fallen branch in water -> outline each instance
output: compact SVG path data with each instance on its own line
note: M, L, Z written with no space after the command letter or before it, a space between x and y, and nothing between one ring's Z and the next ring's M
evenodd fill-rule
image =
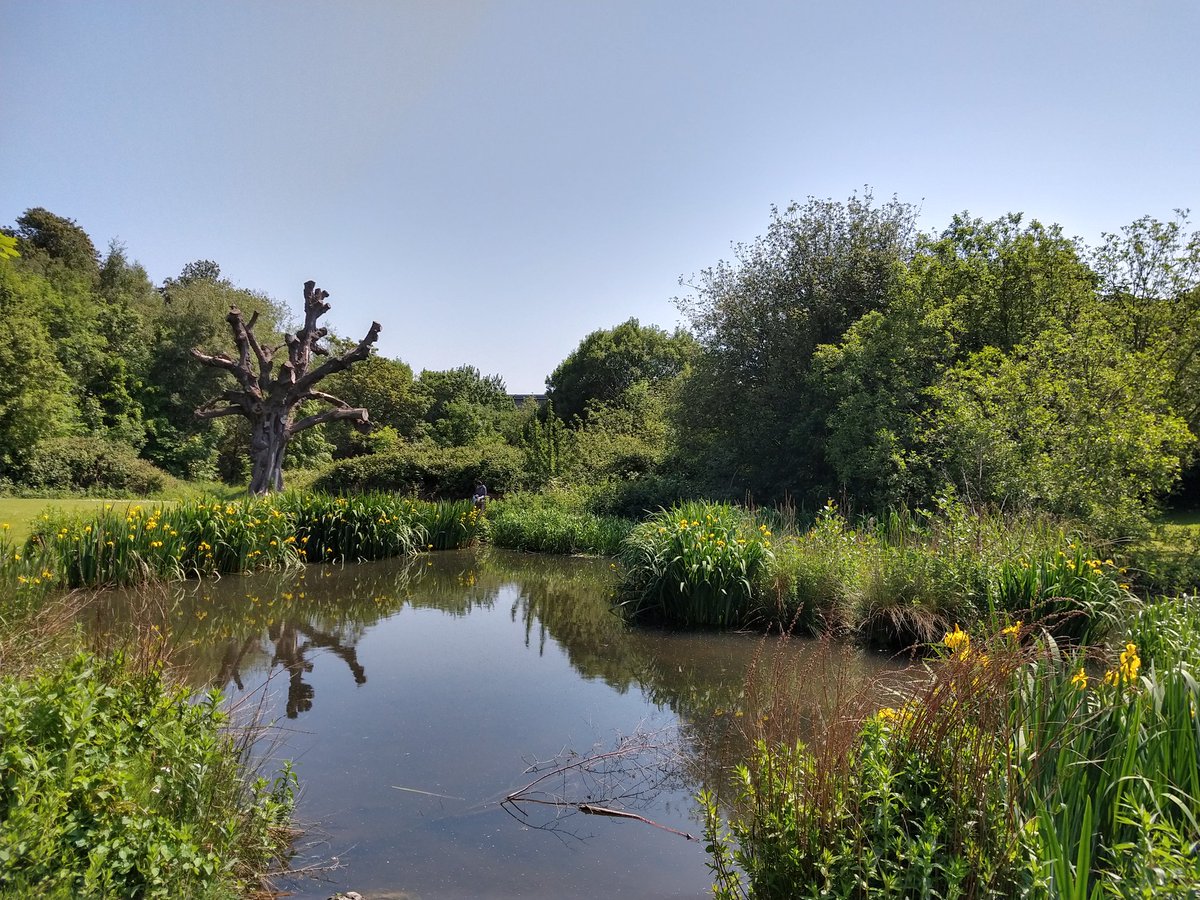
M679 765L678 743L674 734L664 740L662 732L639 732L619 739L616 748L586 755L564 750L551 760L533 763L526 771L537 772L546 767L534 780L505 796L500 805L518 820L530 825L524 804L547 806L561 812L579 812L590 815L635 820L690 840L697 840L694 836L624 809L614 808L614 804L650 805L662 790L674 786L678 779ZM531 826L556 831L555 823ZM547 791L548 781L557 784L557 792ZM583 796L581 800L570 799L572 795Z

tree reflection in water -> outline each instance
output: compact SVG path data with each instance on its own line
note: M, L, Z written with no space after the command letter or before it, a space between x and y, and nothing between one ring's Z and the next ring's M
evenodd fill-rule
M491 608L502 595L511 602L510 617L524 626L526 646L542 654L552 639L583 679L603 681L621 694L636 689L678 716L694 762L714 754L727 760L743 749L753 730L746 727L760 715L756 675L769 672L778 683L780 661L792 671L783 678L795 695L797 728L804 733L820 726L821 708L830 702L830 687L850 688L892 665L849 650L825 647L808 640L764 642L752 635L683 633L628 627L613 610L611 596L617 574L608 560L553 557L491 550L455 551L341 567L313 565L297 573L272 573L176 587L169 621L164 624L191 684L243 691L256 686L272 671L287 672L287 718L312 710L316 694L307 679L317 653L329 652L343 661L357 685L368 679L356 647L366 631L405 608L434 609L456 618L478 607ZM104 627L112 629L123 607L115 594Z

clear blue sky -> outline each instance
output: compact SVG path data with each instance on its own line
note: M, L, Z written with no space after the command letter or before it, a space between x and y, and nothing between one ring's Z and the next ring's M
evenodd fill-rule
M331 292L333 327L357 339L375 318L383 324L380 350L422 369L469 363L503 376L512 392L541 391L544 378L587 332L628 319L674 327L678 278L710 265L765 230L771 207L813 196L844 198L863 186L921 205L923 226L940 229L957 210L988 217L1019 210L1091 241L1145 213L1166 219L1176 207L1200 208L1200 8L1196 0L936 2L726 2L633 0L512 2L349 2L0 0L0 224L37 205L77 220L101 248L117 237L159 282L195 258L214 258L232 281L298 305L302 281L312 278Z

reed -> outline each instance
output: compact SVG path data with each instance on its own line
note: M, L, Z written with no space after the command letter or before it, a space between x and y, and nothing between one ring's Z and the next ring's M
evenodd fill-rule
M727 831L715 796L705 795L711 860L719 897L1020 896L1070 897L1192 895L1199 890L1200 732L1193 714L1200 697L1193 671L1200 619L1193 597L1153 604L1135 618L1116 647L1091 651L1063 649L1048 630L1015 622L983 641L955 627L945 635L937 659L894 706L873 712L859 697L838 704L812 744L802 745L772 712L753 723L757 749L738 773L741 787Z
M497 547L526 551L565 554L591 554L613 556L619 552L621 544L635 524L631 520L592 513L575 504L560 501L554 496L520 495L490 504L487 514L489 543Z
M626 569L619 593L621 607L627 616L636 621L676 624L688 627L725 627L747 624L759 617L760 609L755 603L756 589L773 558L771 551L772 532L765 524L756 523L752 514L730 504L684 502L650 517L632 530L621 548L621 559Z

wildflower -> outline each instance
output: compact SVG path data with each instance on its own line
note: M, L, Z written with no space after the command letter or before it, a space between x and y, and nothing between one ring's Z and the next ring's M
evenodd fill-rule
M1131 686L1136 681L1141 666L1141 662L1136 645L1128 642L1124 651L1120 654L1118 666L1105 673L1105 683L1114 686L1125 684Z
M149 544L151 548L155 548L162 547L164 543L161 541L153 541Z
M1082 667L1071 677L1071 683L1075 685L1080 690L1086 689L1088 684L1088 677L1084 669Z
M1017 620L1015 623L1001 630L1001 635L1017 637L1023 624L1022 620Z
M958 652L960 647L962 651L958 653L959 658L966 658L970 650L970 638L968 633L962 631L956 622L953 630L944 636L943 643L952 653Z

